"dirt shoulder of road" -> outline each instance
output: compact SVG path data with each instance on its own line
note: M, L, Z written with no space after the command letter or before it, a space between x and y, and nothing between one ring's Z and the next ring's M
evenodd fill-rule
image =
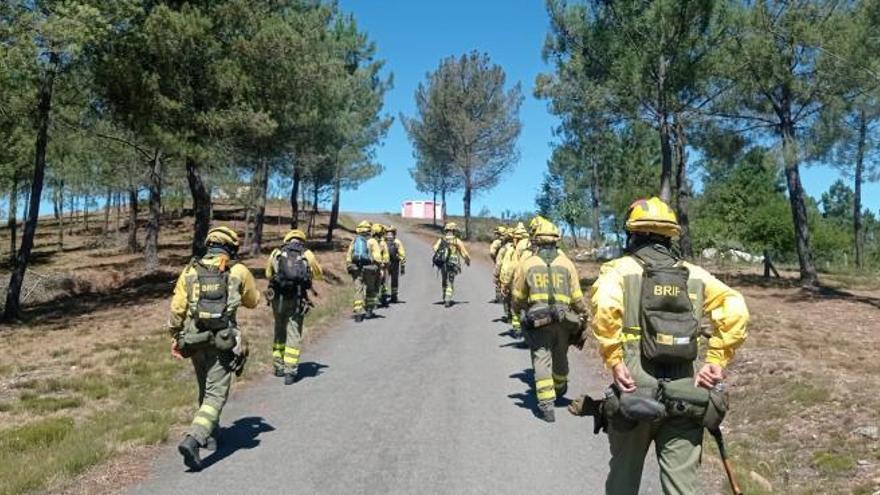
M752 494L775 493L798 494L872 494L880 490L880 437L877 412L880 407L880 361L875 357L880 345L880 279L826 276L825 281L828 286L816 291L803 290L797 282L796 273L784 272L782 279L764 279L756 267L705 266L721 280L744 294L751 314L748 338L729 368L727 381L731 388L731 411L723 426L743 491ZM709 493L728 493L717 451L707 438L708 455L704 457L704 477ZM600 265L594 262L578 262L585 294L597 276Z
M57 233L49 226L40 228L34 272L38 278L25 285L34 289L22 324L0 327L0 353L6 357L0 363L0 495L40 491L55 493L116 493L145 475L158 445L176 440L193 411L195 389L190 363L173 360L169 354L169 340L164 328L168 318L168 306L176 277L187 261L192 226L188 218L167 221L160 236L161 270L144 277L142 256L126 254L120 246L126 233L102 235L99 229L84 230L79 224L66 236L64 250L58 253L54 246ZM324 269L325 280L317 283L316 309L309 314L307 343L318 338L349 310L351 290L343 263L351 226L338 230L333 243L322 242L326 217L317 217L314 241L310 243ZM256 380L270 371L273 317L263 301L257 309L239 311L239 323L250 343L251 356L241 382ZM267 252L279 243L287 229L281 206L268 212L263 256L242 260L255 275L261 291L267 287L264 271ZM235 228L243 227L233 212L217 212Z

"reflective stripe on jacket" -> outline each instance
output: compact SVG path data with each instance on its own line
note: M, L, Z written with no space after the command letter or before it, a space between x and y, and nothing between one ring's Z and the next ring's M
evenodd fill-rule
M638 341L641 337L639 303L643 270L640 264L629 255L603 264L598 278L591 288L592 330L599 343L600 351L606 366L610 367L622 361L627 348L626 343ZM698 319L708 314L713 330L709 340L706 362L726 367L733 357L736 350L746 338L749 315L744 299L739 292L729 287L700 267L684 262L689 272L688 290Z
M556 303L567 305L580 315L587 311L587 306L584 301L577 269L567 256L560 251L552 262L549 268L543 259L536 254L530 256L519 263L514 273L512 284L512 305L515 312L523 311L535 304L548 302L550 297L550 283L553 289L553 297Z

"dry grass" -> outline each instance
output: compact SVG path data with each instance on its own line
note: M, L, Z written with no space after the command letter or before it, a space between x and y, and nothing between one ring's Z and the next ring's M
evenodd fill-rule
M144 277L141 257L94 240L95 232L80 232L67 236L64 251L53 255L38 254L37 272L51 282L27 305L24 321L14 327L0 327L0 351L5 357L0 368L0 494L16 494L46 489L75 493L105 493L117 491L121 482L143 476L143 461L132 473L132 463L114 462L114 457L148 458L149 447L170 439L191 414L195 395L190 364L171 359L168 350L169 340L164 328L175 277L188 260L190 224L187 220L168 221L161 234L161 267L158 273ZM349 307L350 293L344 270L344 238L331 243L314 242L314 249L325 270L327 281L318 283L317 309L308 316L310 329L326 328L328 321ZM243 376L244 382L269 371L271 357L272 315L263 304L255 310L241 310L239 322L251 344L251 360ZM267 285L263 272L265 257L243 260L256 276L261 290ZM286 228L278 223L267 225L266 248L279 244ZM51 232L40 236L36 253L52 253L55 236ZM337 234L348 236L345 228ZM108 469L118 470L108 477Z

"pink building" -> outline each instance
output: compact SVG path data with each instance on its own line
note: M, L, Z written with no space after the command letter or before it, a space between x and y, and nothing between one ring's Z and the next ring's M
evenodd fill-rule
M403 218L425 219L429 220L433 219L436 211L436 217L438 221L443 221L444 217L443 210L443 202L423 201L415 201L409 200L402 203L401 214Z

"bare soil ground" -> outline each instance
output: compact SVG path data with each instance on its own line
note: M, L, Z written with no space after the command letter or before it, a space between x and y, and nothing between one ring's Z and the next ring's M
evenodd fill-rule
M189 363L173 361L168 352L169 339L164 329L168 316L168 305L176 277L188 261L192 225L189 218L165 220L160 238L161 268L155 273L145 276L142 255L124 252L125 232L102 234L100 227L85 230L79 223L65 237L64 251L57 250L55 222L41 222L35 253L36 262L25 284L28 297L22 322L13 326L0 326L0 442L0 494L42 490L67 493L112 493L139 476L152 447L176 435L177 427L188 420L195 395ZM325 269L325 281L317 283L316 309L310 315L311 338L315 338L329 321L348 308L350 291L344 265L344 250L351 235L347 228L338 229L333 243L323 242L327 218L318 216L311 246ZM268 372L271 355L272 315L262 303L256 310L241 310L238 319L251 344L251 359L243 380ZM267 252L279 244L289 222L283 205L274 206L268 212L263 255L242 260L256 276L261 290L266 288L264 269ZM215 216L236 228L244 228L239 212L219 207ZM8 232L2 232L3 245L8 247ZM5 285L9 268L0 270Z
M880 406L880 365L875 356L880 343L880 279L824 277L825 286L817 291L807 291L798 286L796 273L783 271L781 279L764 279L757 267L705 266L722 280L744 294L751 314L748 338L728 370L732 409L723 427L742 488L746 493L827 494L873 494L880 490L880 438L877 431ZM707 435L706 443L712 453L705 457L704 478L713 493L728 493L717 451ZM593 262L578 263L585 292L594 281L601 265Z

